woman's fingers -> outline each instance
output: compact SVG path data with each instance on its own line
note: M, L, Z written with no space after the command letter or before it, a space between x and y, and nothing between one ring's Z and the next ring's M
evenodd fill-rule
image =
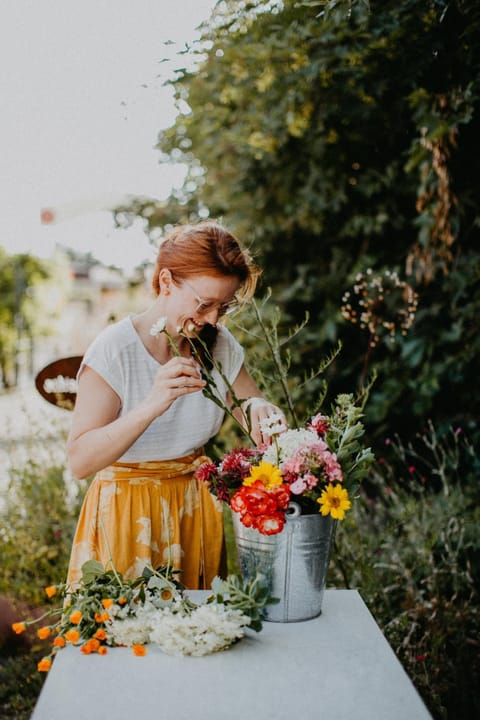
M281 433L288 427L285 415L277 406L267 401L263 401L251 406L251 415L252 437L256 444L264 443L269 444L272 442L272 435Z

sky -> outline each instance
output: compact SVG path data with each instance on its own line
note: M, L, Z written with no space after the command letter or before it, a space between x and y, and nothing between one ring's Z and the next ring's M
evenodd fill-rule
M160 154L155 148L158 132L174 123L175 111L171 89L162 86L171 68L180 65L175 53L198 36L198 25L209 16L216 0L2 0L0 6L0 188L1 206L0 244L8 253L27 252L47 259L57 244L92 254L103 263L117 266L128 272L145 260L153 260L155 253L138 220L130 230L116 229L109 208L126 195L146 195L160 199L168 195L172 185L181 185L182 169L160 164ZM47 224L41 222L41 211L54 207L56 222ZM169 62L161 62L166 57L175 58Z

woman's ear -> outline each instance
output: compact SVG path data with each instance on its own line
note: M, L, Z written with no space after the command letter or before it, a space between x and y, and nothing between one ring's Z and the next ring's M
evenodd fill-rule
M170 291L173 280L170 270L166 268L162 268L159 273L158 280L159 278L159 294L168 295L170 294Z

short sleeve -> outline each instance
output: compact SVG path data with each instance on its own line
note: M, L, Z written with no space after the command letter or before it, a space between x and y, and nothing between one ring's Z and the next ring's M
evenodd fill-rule
M121 344L118 336L122 329L117 325L112 325L101 332L88 348L84 356L78 372L77 378L79 377L83 369L86 365L90 367L98 373L112 388L121 398L123 395L124 381L122 363L119 356Z

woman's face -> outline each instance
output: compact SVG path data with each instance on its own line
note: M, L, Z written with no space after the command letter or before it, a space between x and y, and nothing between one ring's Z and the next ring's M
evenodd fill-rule
M205 324L215 325L221 317L236 308L237 304L235 294L240 286L239 280L234 277L192 276L192 277L172 283L172 298L175 302L174 312L177 316L176 327L181 327L186 334L193 335L200 333Z

